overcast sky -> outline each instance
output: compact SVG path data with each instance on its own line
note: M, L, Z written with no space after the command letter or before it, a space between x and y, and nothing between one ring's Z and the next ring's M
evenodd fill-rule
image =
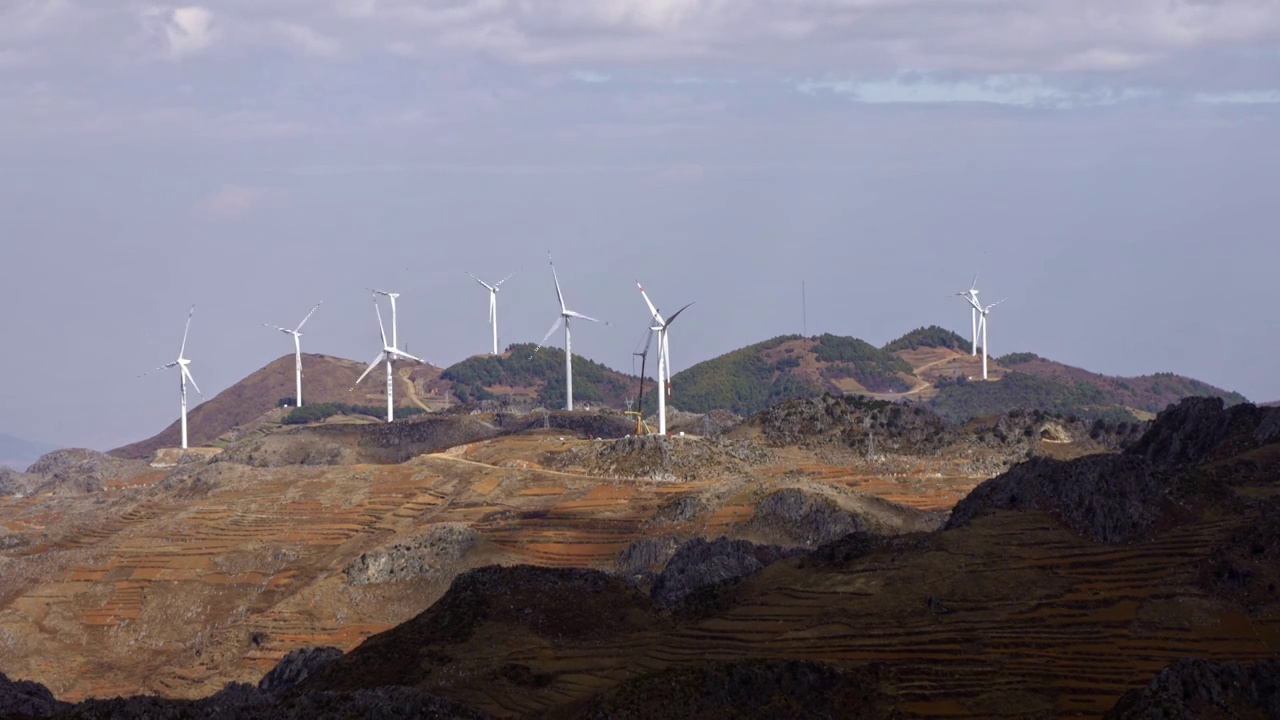
M856 335L876 344L934 322L967 333L968 312L958 293L980 267L983 299L1009 299L991 314L992 353L1025 350L1108 374L1185 373L1264 401L1280 399L1277 210L1280 199L1280 2L1262 0L212 0L201 7L98 0L0 0L0 433L101 450L152 435L177 417L177 377L136 375L176 357L187 307L197 304L188 350L194 376L209 397L293 347L260 323L295 324L317 300L325 302L308 325L303 349L367 361L379 347L367 286L400 291L401 336L413 353L444 366L488 349L487 298L465 271L493 280L517 270L499 298L502 343L540 340L558 311L545 255L553 251L570 308L614 323L576 329L574 350L626 372L647 317L633 280L641 279L661 309L697 301L671 333L675 369L768 337L801 330L801 282L808 283L808 331Z

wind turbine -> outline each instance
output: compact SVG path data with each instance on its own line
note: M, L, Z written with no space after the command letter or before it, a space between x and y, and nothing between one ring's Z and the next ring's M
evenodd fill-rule
M658 407L659 435L666 435L666 399L671 394L670 375L669 342L668 333L669 327L679 315L693 303L687 305L683 307L664 321L662 317L648 297L638 279L636 283L655 323L650 329L656 333L658 338L658 382L659 386Z
M496 356L499 352L497 318L497 295L502 284L512 277L515 273L510 274L493 285L489 285L473 274L466 273L489 291L489 321L492 326L493 342L493 347L492 354Z
M988 380L988 360L989 354L988 349L987 334L988 316L992 308L993 308L1006 300L1002 299L984 307L975 300L971 299L970 301L975 311L979 315L978 328L978 332L982 338L982 356L983 380Z
M187 394L186 385L189 380L203 401L203 396L188 368L190 360L185 358L185 346L195 305L193 304L190 309L178 358L173 361L145 373L138 377L144 377L150 373L175 367L180 368L181 418L181 448L185 450L188 446L187 419Z
M393 360L400 358L410 360L425 364L422 360L398 349L397 344L397 324L395 299L400 295L393 293L373 289L375 310L377 315L383 348L357 380L351 391L381 362L386 362L386 372L387 422L393 422L394 418L393 385ZM379 306L377 302L377 295L383 295L390 299L392 311L392 336L390 344L388 344Z
M979 328L978 321L981 306L978 303L978 297L979 291L976 287L976 283L978 278L978 273L976 272L969 290L955 294L958 296L963 297L973 306L971 309L971 333L972 343L971 356L978 354L977 353Z
M579 319L594 322L601 322L596 319L568 309L566 306L550 254L548 252L548 259L551 266L560 308L560 315L539 344L543 346L563 322L565 333L566 394L566 410L573 411L573 406L571 336L570 323L571 319Z
M298 325L294 330L289 330L278 326L274 326L264 323L264 326L271 327L289 335L293 336L295 347L295 366L296 386L295 403L296 407L302 407L302 368L300 344L301 329L320 305L323 301L317 303Z

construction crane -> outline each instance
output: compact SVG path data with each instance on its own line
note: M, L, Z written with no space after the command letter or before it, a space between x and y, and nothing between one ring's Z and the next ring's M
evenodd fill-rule
M641 358L639 378L639 386L635 411L628 411L624 414L636 416L636 427L635 432L636 436L652 434L644 419L643 412L643 404L645 377L645 368L648 352L651 346L653 335L653 331L647 329L644 349L639 352L633 352L633 371L634 369L634 360L637 356Z

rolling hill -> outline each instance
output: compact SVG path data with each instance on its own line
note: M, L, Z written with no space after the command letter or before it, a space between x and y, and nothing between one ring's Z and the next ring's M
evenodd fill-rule
M294 356L290 354L281 357L236 383L209 400L188 411L189 445L209 445L230 430L250 424L277 407L282 399L293 397L295 390ZM320 354L303 354L304 400L309 404L328 403L351 403L377 406L385 404L385 377L379 373L372 373L354 392L350 390L366 364ZM397 367L395 392L398 404L429 408L442 400L431 397L424 386L440 372L436 367ZM174 422L160 433L148 439L112 450L110 454L125 458L149 459L159 448L177 447L180 443L179 421L175 418Z
M440 396L451 395L461 402L502 399L521 401L549 408L564 407L564 350L527 343L512 345L500 356L474 356L445 369L427 385L430 391ZM573 360L574 398L576 403L622 408L638 391L638 379L575 354Z
M683 410L702 413L714 410L728 410L741 415L753 414L777 402L829 392L836 394L851 392L889 393L907 391L917 384L911 364L895 355L855 338L827 334L817 337L779 336L694 365L672 377L672 390L676 406Z

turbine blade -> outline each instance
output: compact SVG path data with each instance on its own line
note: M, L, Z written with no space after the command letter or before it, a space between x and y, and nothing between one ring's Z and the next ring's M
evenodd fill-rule
M980 271L976 271L972 283L971 281L971 286L970 290L973 291L977 289L976 284L979 277Z
M548 252L549 263L553 272L553 278L555 285L558 299L563 314L566 310L566 308L561 289L558 282L558 276L556 273L551 257L550 252Z
M601 322L600 320L584 315L575 311L566 310L563 315L573 318L580 319L592 322Z
M200 390L188 368L184 365L181 365L181 371L186 378L192 385L203 400L203 394Z
M552 335L560 328L563 321L563 316L557 318L554 323L544 336L544 338L540 341L539 346L545 345Z
M489 285L476 276L470 273L465 273L470 277L478 283L487 289L492 292L494 290L494 286Z
M380 308L375 298L374 303L379 325L380 333L383 345L384 348L388 346L385 330L380 312Z
M381 364L385 356L385 352L380 351L372 362L354 383L352 389L362 381L367 375Z
M495 289L499 287L517 273L513 272L496 283L495 283L494 287Z
M190 309L185 328L181 347L180 349L179 358L183 358L185 353L185 344L187 340L192 317L195 305L193 304Z
M693 303L691 302L685 306L669 317L666 321L665 326L669 327L682 312L690 307Z
M152 373L171 368L172 367L179 364L175 361L171 362L148 371L138 376L139 378L144 377Z
M424 364L428 364L424 360L397 349L392 349L388 352L397 357L418 362Z
M646 292L638 280L635 281L649 310L654 320L660 325L664 324L663 320L656 308L648 297Z
M319 301L303 319L295 329L294 332L300 331L301 329L318 308L323 301Z
M293 335L295 331L292 331L281 327L268 324L264 323L263 325L267 327L275 329L283 333Z

